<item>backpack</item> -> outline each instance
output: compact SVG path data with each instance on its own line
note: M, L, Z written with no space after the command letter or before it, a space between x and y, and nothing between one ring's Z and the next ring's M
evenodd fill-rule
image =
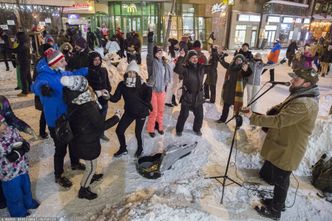
M332 157L329 158L331 159L326 160L327 155L323 154L319 160L315 164L312 168L312 181L313 186L322 191L332 193Z

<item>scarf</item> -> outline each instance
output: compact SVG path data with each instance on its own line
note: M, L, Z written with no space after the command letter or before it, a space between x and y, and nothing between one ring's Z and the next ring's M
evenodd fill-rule
M237 78L235 91L234 106L234 111L236 115L240 113L239 112L242 108L243 104L243 100L244 86L243 78L240 72L237 73Z

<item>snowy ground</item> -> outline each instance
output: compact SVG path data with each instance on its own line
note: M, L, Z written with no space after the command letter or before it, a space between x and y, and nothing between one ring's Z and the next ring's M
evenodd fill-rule
M66 175L75 183L71 189L65 190L54 183L53 168L53 159L54 147L51 139L34 142L29 154L31 167L30 172L33 194L41 203L40 207L31 213L33 217L58 217L62 220L69 220L74 217L78 220L130 220L141 221L164 220L180 221L184 220L201 221L224 220L265 220L254 211L253 207L258 204L259 194L252 189L270 191L271 187L260 180L257 175L258 170L262 162L259 156L259 151L265 135L258 129L252 130L246 121L237 134L237 146L234 151L229 172L229 176L240 182L247 182L242 188L235 185L226 186L225 192L224 203L220 205L221 185L213 179L204 179L209 176L223 175L226 164L234 126L233 122L228 125L217 124L213 121L220 117L221 109L219 103L222 83L225 72L223 68L219 66L219 76L217 90L218 99L216 105L204 103L204 111L205 115L202 131L204 136L200 137L195 136L192 131L193 115L190 115L185 126L185 130L181 138L175 136L175 126L180 107L166 108L165 115L165 122L166 132L164 136L158 135L152 139L144 132L144 155L149 155L161 151L169 144L198 142L196 149L188 156L175 163L171 169L165 172L163 176L156 180L149 180L142 177L136 172L134 154L136 147L133 126L128 129L127 136L129 155L116 160L112 157L119 145L113 128L106 132L112 141L102 143L102 151L98 164L98 170L105 174L104 179L92 185L92 190L98 193L99 197L92 201L78 199L77 194L82 173L70 170L67 156L66 161ZM326 115L332 102L332 76L328 76L320 80L319 84L321 91L320 114L314 133L311 137L307 153L300 167L295 173L300 186L296 196L295 205L282 213L282 220L331 220L332 205L316 195L317 192L310 183L310 166L317 161L321 154L331 149L332 137L332 119ZM33 108L33 95L23 98L17 98L15 75L14 71L6 72L4 65L0 63L0 94L6 95L12 103L16 114L31 125L37 132L40 113ZM288 87L276 86L272 91L261 99L260 106L262 114L271 106L280 102L288 95ZM289 81L287 74L290 70L285 63L276 69L276 81ZM286 205L289 206L293 203L297 184L296 180L292 177ZM116 104L110 104L109 116L118 108L122 108L123 102ZM8 216L6 209L0 211L0 217ZM269 79L268 72L263 77L264 83ZM257 183L249 186L248 182Z

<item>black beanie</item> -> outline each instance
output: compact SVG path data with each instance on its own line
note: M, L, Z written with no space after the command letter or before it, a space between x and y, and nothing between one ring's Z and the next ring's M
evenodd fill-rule
M191 57L196 55L197 57L198 55L197 51L193 50L190 50L187 55L187 60L189 61Z
M201 44L199 40L196 40L193 44L193 48L201 48Z

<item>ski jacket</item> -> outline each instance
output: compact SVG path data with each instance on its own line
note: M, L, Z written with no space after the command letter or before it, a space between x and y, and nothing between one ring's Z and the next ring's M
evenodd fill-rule
M46 59L42 59L37 65L37 69L38 75L35 81L32 85L32 91L40 98L43 108L45 116L46 121L49 127L55 128L56 124L56 120L62 115L67 113L67 106L64 101L63 96L63 86L60 81L62 76L77 75L81 75L86 76L88 73L88 68L82 68L78 70L73 72L65 71L58 71L54 70L49 67ZM46 85L51 88L52 92L51 96L43 96L41 93L41 86Z

